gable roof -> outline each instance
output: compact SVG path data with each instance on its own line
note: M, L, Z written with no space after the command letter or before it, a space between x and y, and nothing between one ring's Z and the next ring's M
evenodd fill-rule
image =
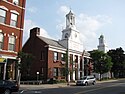
M36 36L47 44L53 46L63 48L65 49L65 47L60 44L59 43L58 41L51 39L40 36Z

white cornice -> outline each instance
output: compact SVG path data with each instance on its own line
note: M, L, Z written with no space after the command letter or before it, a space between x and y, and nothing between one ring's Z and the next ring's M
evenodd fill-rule
M3 25L9 27L20 30L24 31L22 30L24 29L16 27L12 26L2 23L0 23L0 25Z
M65 48L61 48L49 45L48 44L48 49L54 51L65 53L66 51L66 49Z
M13 3L9 2L5 0L2 0L5 2L12 5L17 7L21 9L24 9L25 11L25 8L18 5L16 5Z

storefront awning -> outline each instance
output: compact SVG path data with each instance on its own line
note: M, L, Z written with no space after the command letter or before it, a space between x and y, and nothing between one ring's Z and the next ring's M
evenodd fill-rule
M0 58L0 63L5 63L6 61L6 59L4 58Z

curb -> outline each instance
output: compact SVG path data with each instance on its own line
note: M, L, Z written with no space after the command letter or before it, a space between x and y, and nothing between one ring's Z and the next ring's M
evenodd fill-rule
M35 89L41 89L54 88L60 88L65 87L76 86L76 83L70 83L68 86L67 83L60 83L58 84L48 84L34 85L22 85L24 84L20 85L20 89L26 89L24 90L30 89L34 90ZM96 83L104 83L117 81L119 80L107 80L105 81L96 81Z

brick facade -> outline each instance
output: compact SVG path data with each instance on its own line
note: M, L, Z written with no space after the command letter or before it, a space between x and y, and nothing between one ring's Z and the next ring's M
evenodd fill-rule
M45 80L46 82L46 80L54 77L60 80L63 79L65 79L63 75L63 77L59 76L54 76L53 74L54 70L52 69L57 68L62 68L63 64L62 66L61 59L61 52L57 51L50 50L50 47L48 47L49 45L43 40L38 37L39 35L39 28L35 28L30 31L30 36L28 40L23 47L22 51L26 53L30 53L31 54L35 57L33 61L32 62L31 68L30 71L30 77L29 77L30 79L28 80L32 79L36 80L37 72L39 72L39 79L41 80ZM54 52L58 52L58 60L54 60ZM28 75L22 71L22 76L23 78ZM44 55L44 57L42 60L41 54L42 56L42 51Z
M26 0L17 0L20 2L17 4L12 1L14 0L0 0L0 11L5 11L0 13L0 34L3 34L3 40L1 44L2 44L2 47L0 49L0 58L4 58L7 59L7 67L10 67L11 65L15 66L14 63L15 64L17 57L18 52L22 49L22 44L23 32L24 22L25 6ZM10 74L14 75L17 73L15 73L16 71L14 67L13 69L9 69L12 70L12 73L9 73L5 75L10 75ZM16 75L15 77L8 76L7 79L16 79ZM16 19L12 15L12 14L17 16L17 19L16 20L12 20L12 19ZM0 68L2 71L4 64L3 66L1 62L1 66ZM5 12L5 17L3 18L1 15L3 15L4 13ZM2 75L4 74L1 74L0 79L2 79ZM13 39L9 39L11 37L15 39L13 41ZM12 61L13 59L14 65L11 61ZM3 20L4 19L5 19L4 23ZM7 70L9 71L8 68ZM1 70L0 73L2 72ZM8 41L10 40L10 42Z

